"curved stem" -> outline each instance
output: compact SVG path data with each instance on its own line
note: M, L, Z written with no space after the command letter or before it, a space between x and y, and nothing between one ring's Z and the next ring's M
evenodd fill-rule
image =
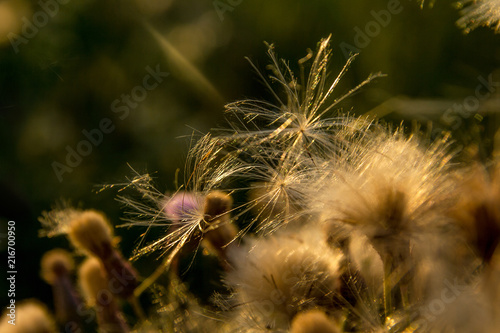
M138 298L141 294L155 282L169 267L173 259L182 247L183 244L178 245L172 253L168 255L149 277L144 280L134 291L134 297Z

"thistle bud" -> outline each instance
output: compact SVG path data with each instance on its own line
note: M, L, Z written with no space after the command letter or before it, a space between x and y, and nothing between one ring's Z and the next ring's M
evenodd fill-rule
M182 221L190 218L190 216L196 214L203 202L203 197L190 192L181 191L176 193L166 201L163 209L167 218L175 223L179 223Z
M88 305L94 307L96 313L98 325L101 332L110 333L122 333L130 332L111 290L114 290L110 282L102 264L97 258L89 257L81 266L78 272L80 284Z
M70 240L75 247L89 254L97 256L102 262L104 268L109 276L115 278L120 285L117 289L120 296L127 298L132 295L134 290L138 286L136 270L130 264L113 245L113 231L111 225L104 215L92 210L87 210L76 216L70 223L68 234Z
M111 251L112 247L113 230L109 222L102 213L92 210L86 210L77 215L70 223L68 232L69 238L73 245L78 249L88 254L94 255L100 258L108 256Z
M232 204L232 198L227 194L220 191L213 191L208 194L205 198L204 207L204 211L205 221L210 224L219 219L222 222L228 222L229 216L229 212L231 208Z
M230 223L230 212L232 204L232 199L228 194L218 191L210 192L205 198L204 209L204 221L210 225L209 230L205 232L203 239L206 247L216 253L221 263L225 269L229 269L227 254L231 243L237 237L238 230L236 226Z
M62 249L54 249L44 254L41 261L41 274L43 279L52 286L54 298L54 303L57 321L61 324L65 324L71 322L80 323L80 317L77 310L81 304L81 300L75 290L71 281L70 275L74 268L74 262L69 252Z

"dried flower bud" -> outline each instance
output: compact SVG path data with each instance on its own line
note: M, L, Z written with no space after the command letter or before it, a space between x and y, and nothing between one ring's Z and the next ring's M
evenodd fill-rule
M100 293L105 293L109 292L108 287L109 283L105 272L103 267L101 263L97 258L93 257L89 257L83 262L78 271L78 274L80 286L87 303L89 306L93 306L97 304L97 300Z
M44 254L41 260L41 274L43 279L48 283L52 285L58 279L62 277L66 277L74 268L74 261L69 252L63 249L54 249L49 251Z
M226 270L230 270L230 265L228 262L228 253L238 245L232 241L237 237L238 229L234 224L223 224L217 228L209 231L204 234L203 245L211 251L216 254L221 264Z
M225 218L230 210L232 205L232 198L227 194L220 191L212 191L205 197L204 210L205 221L208 223L211 223L216 220Z
M89 254L97 256L101 261L108 275L115 278L120 285L117 289L120 296L126 298L132 295L134 290L138 284L136 271L114 246L113 241L113 230L110 223L103 214L92 210L88 210L79 214L70 222L68 234L70 239L74 246Z
M74 262L69 252L62 249L55 249L45 253L41 260L42 274L43 279L52 286L54 298L54 303L57 321L64 325L70 322L74 322L78 326L81 320L77 310L81 305L81 300L74 288L70 278L70 274L74 268Z
M204 236L204 241L210 244L207 245L218 252L224 251L228 244L236 238L238 230L233 224L224 224L216 229L208 231Z
M93 210L86 210L75 216L73 220L70 223L68 232L69 238L73 245L78 249L90 254L96 255L100 258L109 256L112 249L113 230L109 222L103 214Z
M210 192L205 198L204 209L204 222L208 222L209 226L208 231L205 232L203 238L205 246L217 255L222 265L229 270L229 266L227 258L228 245L236 238L238 231L237 227L230 223L230 212L232 204L232 199L228 194L218 191Z
M97 258L89 257L81 266L78 273L81 287L87 300L87 304L95 308L98 324L101 332L112 333L120 333L129 332L129 329L115 300L113 291L114 289L101 263Z

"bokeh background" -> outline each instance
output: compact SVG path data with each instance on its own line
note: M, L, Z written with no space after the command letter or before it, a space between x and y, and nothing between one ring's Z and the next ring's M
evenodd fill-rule
M499 122L500 60L500 35L488 28L479 28L466 35L454 24L460 15L453 1L437 0L433 7L421 7L417 0L318 0L308 1L286 0L144 0L128 1L106 0L41 0L0 1L0 224L0 251L1 255L0 306L7 302L5 273L7 260L5 232L7 221L16 220L17 300L34 296L51 305L51 288L39 278L39 261L44 251L56 247L70 248L65 238L39 238L39 215L61 199L103 211L118 225L123 215L115 188L100 192L101 185L126 183L132 169L153 175L161 191L173 190L176 170L181 169L192 139L214 128L225 127L224 104L243 98L273 99L245 58L249 57L264 74L269 61L264 41L274 43L279 56L288 60L292 69L298 70L297 61L316 48L319 39L332 35L331 80L347 61L341 45L358 46L360 54L334 94L339 97L374 72L386 73L387 77L376 80L339 106L343 112L362 114L369 112L397 125L402 121L409 127L418 122L431 138L448 131L453 135L458 159L469 158L486 160L492 157ZM67 146L74 150L85 137L82 131L97 129L103 118L108 118L114 127L71 171L56 175L53 162L66 164ZM114 111L113 102L142 84L148 67L170 73L123 117L124 113ZM125 255L131 252L141 231L118 229ZM399 11L377 30L375 14L395 5ZM355 43L370 22L372 30L363 43ZM489 95L471 105L477 87ZM449 112L453 105L468 107L465 113ZM489 79L494 85L486 87L480 78Z

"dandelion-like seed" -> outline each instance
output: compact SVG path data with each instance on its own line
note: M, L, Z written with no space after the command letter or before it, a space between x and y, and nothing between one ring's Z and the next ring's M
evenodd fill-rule
M304 77L303 63L312 58L312 52L299 62L302 69L301 84L285 60L278 60L273 45L269 45L268 53L270 57L272 74L270 78L272 82L277 84L285 95L283 100L256 67L251 63L274 96L277 101L277 105L262 101L254 100L244 100L226 105L226 112L236 117L230 124L236 133L229 138L240 141L245 145L260 147L265 144L274 147L279 146L279 151L284 155L290 154L294 155L313 154L327 155L336 151L336 142L332 141L331 133L338 125L338 118L328 114L342 101L352 95L369 82L383 75L379 73L371 75L363 82L345 94L332 101L329 101L334 90L347 71L355 56L350 58L332 83L327 87L327 66L331 51L329 46L330 37L321 40L306 81Z
M251 184L249 191L249 208L254 212L254 218L249 221L247 229L255 223L258 225L257 231L262 231L268 233L275 231L280 227L292 222L300 220L304 215L303 207L307 200L307 195L305 189L311 181L311 172L316 169L313 163L308 159L294 158L290 155L284 159L280 159L278 155L273 157L262 150L254 154L254 161L251 168L245 173L245 177Z
M305 199L304 188L308 188L308 182L316 170L321 170L322 164L336 156L343 146L343 139L333 134L345 125L345 116L334 115L334 109L341 101L357 92L363 86L382 75L378 73L370 76L360 84L335 100L331 100L332 94L356 56L351 57L331 84L327 83L327 66L330 56L330 36L320 41L317 52L313 57L312 51L299 62L301 69L300 80L293 72L287 62L277 59L273 46L269 45L270 66L272 73L269 83L253 64L252 64L276 99L276 104L255 100L246 100L228 104L225 111L230 115L230 124L234 132L221 138L226 140L228 147L233 149L232 153L249 167L244 176L252 182L250 190L251 201L245 206L253 211L255 216L249 223L248 228L258 222L258 230L270 232L303 216ZM304 72L304 66L310 59L312 62L306 79ZM271 84L275 82L281 91L275 92Z
M234 156L222 156L223 145L217 139L213 139L210 135L206 135L198 141L189 153L186 165L186 172L187 178L184 184L172 195L167 195L159 191L153 184L152 178L138 174L133 178L128 186L134 188L139 194L139 199L121 195L119 199L127 208L124 226L146 226L145 236L151 227L162 227L166 229L165 236L147 245L140 244L133 255L133 259L155 251L161 251L162 256L174 248L178 250L198 233L203 233L218 226L219 220L212 216L212 221L207 221L205 210L205 201L208 195L237 173L242 172L242 166Z
M136 259L141 256L158 250L165 258L162 264L156 269L154 273L139 286L135 292L138 296L157 279L170 265L175 257L185 245L193 241L197 244L203 239L204 235L230 223L229 214L231 210L232 199L228 196L219 193L215 190L237 173L243 172L244 168L234 155L224 156L223 151L224 147L219 140L213 139L209 134L199 140L189 152L186 167L186 179L183 186L173 195L165 195L153 186L152 179L138 174L128 186L135 188L140 195L140 200L120 195L119 200L128 207L126 222L123 226L146 226L145 236L152 227L164 227L166 231L164 236L146 245L142 244L137 248L132 258Z

